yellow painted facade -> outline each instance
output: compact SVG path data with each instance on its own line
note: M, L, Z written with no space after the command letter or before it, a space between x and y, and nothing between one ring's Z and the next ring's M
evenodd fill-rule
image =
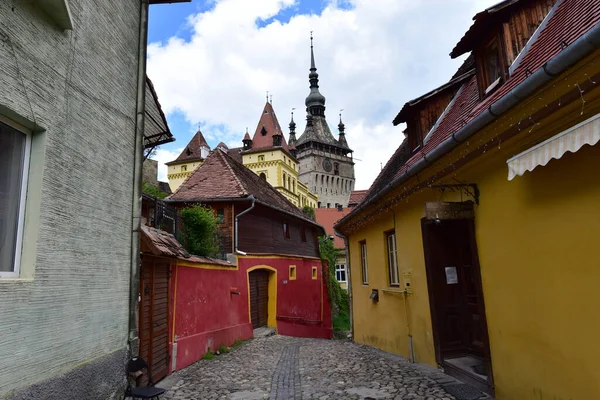
M318 199L317 195L310 192L307 186L298 180L298 162L283 151L278 149L266 149L263 151L255 151L243 154L243 164L248 168L260 176L264 175L266 180L270 184L296 206L300 208L307 206L316 208L318 203Z
M193 172L197 168L202 164L202 160L195 160L193 161L173 162L169 163L168 168L167 174L169 185L172 191L175 192L179 187Z
M475 233L480 264L496 398L500 400L577 400L600 399L600 343L600 320L597 316L600 308L600 258L596 251L600 238L600 144L585 147L509 181L506 161L516 154L600 112L600 89L595 88L574 101L505 142L490 146L486 152L434 183L476 183L481 193L479 205L475 205ZM600 53L597 52L556 79L530 99L522 103L413 178L342 226L349 239L354 330L355 341L409 357L408 336L412 335L415 361L432 365L436 363L421 226L426 202L467 200L458 193L441 193L430 189L423 189L411 194L403 194L405 190L430 179L443 168L454 163L481 144L489 142L500 133L569 92L572 88L600 72ZM403 295L398 288L389 286L384 232L395 228L401 289L409 278L413 294ZM368 284L362 283L359 241L367 243ZM373 289L379 289L379 302L375 303L368 298ZM364 221L351 227L352 221L358 222L364 216Z

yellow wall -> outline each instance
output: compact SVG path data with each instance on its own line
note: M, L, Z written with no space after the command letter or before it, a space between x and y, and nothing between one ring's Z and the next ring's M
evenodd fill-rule
M281 150L275 150L269 149L262 152L255 152L243 154L243 164L258 175L262 173L266 174L267 182L286 197L291 202L298 207L302 207L307 204L316 209L317 203L317 195L309 192L307 186L298 181L298 163Z
M600 399L600 317L600 257L597 250L600 240L600 144L585 147L508 181L506 159L600 111L600 89L586 93L586 103L576 102L562 108L529 130L506 142L489 148L486 153L436 183L476 182L481 193L480 205L475 206L475 226L489 336L496 398L500 400L577 400ZM404 271L412 271L413 294L407 298L410 327L414 342L416 361L435 365L435 359L420 222L426 201L460 201L460 195L424 189L409 197L398 201L392 208L349 234L353 304L354 335L355 341L408 356L406 320L402 295L382 292L388 285L383 232L393 227L395 221L401 285ZM537 94L536 99L490 126L471 142L496 133L498 129L527 117L531 110L549 101ZM362 285L358 242L367 239L369 271L369 285ZM440 161L448 165L448 159L458 159L465 154L467 143ZM380 289L378 305L368 299L371 289ZM550 90L560 97L558 84ZM426 172L418 177L421 182L427 179Z
M197 160L192 162L184 162L176 164L172 164L168 165L168 176L169 186L174 193L179 187L192 173L196 168L202 164L202 161Z

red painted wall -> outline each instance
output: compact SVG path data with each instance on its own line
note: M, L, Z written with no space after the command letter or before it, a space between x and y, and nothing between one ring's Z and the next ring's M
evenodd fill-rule
M174 339L177 344L176 365L177 371L201 359L209 349L215 351L222 345L231 346L236 339L246 340L253 336L251 323L249 323L247 286L245 274L233 268L229 270L176 266L171 279L174 294L171 302L174 307L175 322L174 326ZM231 294L231 288L236 288L240 291L240 295ZM171 330L171 342L173 339L173 334Z
M320 260L287 258L283 256L279 258L250 257L237 259L241 270L246 271L252 267L264 265L277 269L277 330L278 334L301 337L326 338L331 338L333 334L330 305L326 288L323 283L322 266ZM296 280L289 280L289 265L296 265ZM312 279L312 266L317 266L317 280Z

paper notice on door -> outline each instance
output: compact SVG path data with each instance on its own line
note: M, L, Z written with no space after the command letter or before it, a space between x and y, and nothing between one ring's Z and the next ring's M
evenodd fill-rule
M447 284L457 284L458 280L457 271L455 266L448 266L450 267L445 267L445 272L446 276Z

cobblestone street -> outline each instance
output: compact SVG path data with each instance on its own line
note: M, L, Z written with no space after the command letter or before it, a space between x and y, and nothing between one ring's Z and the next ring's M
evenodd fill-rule
M282 336L272 336L252 340L226 354L218 356L211 360L204 360L173 374L158 385L170 389L164 398L180 400L205 399L233 399L237 400L270 399L412 399L428 400L437 399L449 400L455 398L445 392L441 385L454 380L432 368L416 364L411 364L405 359L368 347L345 341L294 338Z

